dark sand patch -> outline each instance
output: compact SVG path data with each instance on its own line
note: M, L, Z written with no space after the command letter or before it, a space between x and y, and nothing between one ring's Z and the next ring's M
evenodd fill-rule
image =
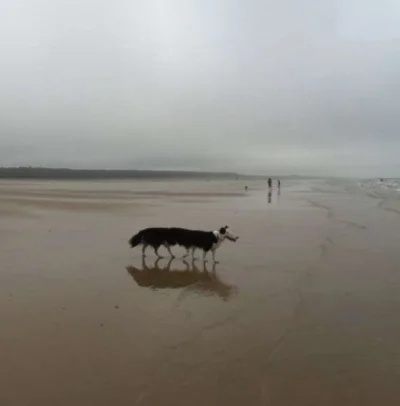
M2 203L4 204L0 204L0 217L25 217L27 218L34 217L34 215L28 211L23 209L24 208L13 205L7 206L9 205Z
M2 200L9 206L14 206L16 211L18 211L17 207L23 207L44 210L62 210L66 211L70 210L75 211L120 211L132 209L135 205L135 203L126 203L116 202L112 203L108 202L97 202L99 201L86 202L69 200L39 199L9 198ZM140 207L142 205L138 204L136 205Z
M168 197L224 197L228 198L233 197L239 197L246 196L246 194L241 192L219 192L215 191L201 192L186 190L179 191L157 190L139 190L125 191L117 190L113 191L107 190L47 190L23 190L11 188L0 188L0 196L7 197L23 197L31 199L35 197L42 198L50 198L67 199L71 198L78 199L111 199L115 200L148 198L151 197L157 197L161 198Z

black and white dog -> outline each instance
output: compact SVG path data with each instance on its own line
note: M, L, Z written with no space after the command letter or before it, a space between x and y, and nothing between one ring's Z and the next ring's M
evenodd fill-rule
M203 260L206 261L206 255L211 250L214 263L218 261L215 260L215 253L225 239L236 242L239 237L231 233L228 226L226 226L214 231L191 230L182 228L169 228L165 227L151 228L147 228L140 231L129 240L129 243L132 248L142 244L142 255L145 256L146 248L149 246L153 247L157 256L161 257L158 252L159 246L165 246L171 256L174 257L170 247L176 245L186 248L187 253L183 256L188 257L190 249L194 260L194 253L197 248L203 250Z

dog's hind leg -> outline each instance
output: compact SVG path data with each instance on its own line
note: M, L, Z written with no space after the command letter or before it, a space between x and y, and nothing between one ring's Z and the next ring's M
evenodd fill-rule
M162 256L158 253L159 247L160 246L157 246L153 249L155 250L155 254L156 254L158 258L162 258Z
M192 271L195 272L199 272L199 270L196 266L195 264L195 260L193 258L192 261Z
M169 244L167 244L165 245L168 251L172 258L175 258L175 256L172 252L170 247Z
M205 249L203 252L203 262L204 262L208 261L206 259L207 252Z
M186 254L183 255L182 258L185 258L189 256L189 248L186 248Z
M142 249L142 256L144 257L146 256L145 252L148 246L147 244L143 244Z
M170 259L167 265L164 269L164 271L168 271L169 272L171 267L172 261L173 263L174 258L170 258Z
M189 272L190 271L190 267L188 262L186 261L185 257L182 257L182 262L185 264L186 268L185 272Z
M149 269L149 267L147 265L145 258L145 256L142 256L142 271L145 271Z

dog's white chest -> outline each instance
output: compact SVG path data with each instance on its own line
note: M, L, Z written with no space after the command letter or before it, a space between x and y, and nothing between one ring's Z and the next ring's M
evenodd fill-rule
M220 246L222 244L223 240L220 235L218 231L215 231L213 232L217 239L217 242L214 243L212 247L212 250L217 250Z
M222 242L223 241L218 240L217 242L213 244L212 249L215 250L219 248Z

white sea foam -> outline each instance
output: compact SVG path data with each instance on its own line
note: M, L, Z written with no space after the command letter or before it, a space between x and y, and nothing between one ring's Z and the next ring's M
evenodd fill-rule
M400 197L400 178L387 178L385 179L366 179L359 182L359 185L364 188L369 190L369 191L385 195L395 195Z

